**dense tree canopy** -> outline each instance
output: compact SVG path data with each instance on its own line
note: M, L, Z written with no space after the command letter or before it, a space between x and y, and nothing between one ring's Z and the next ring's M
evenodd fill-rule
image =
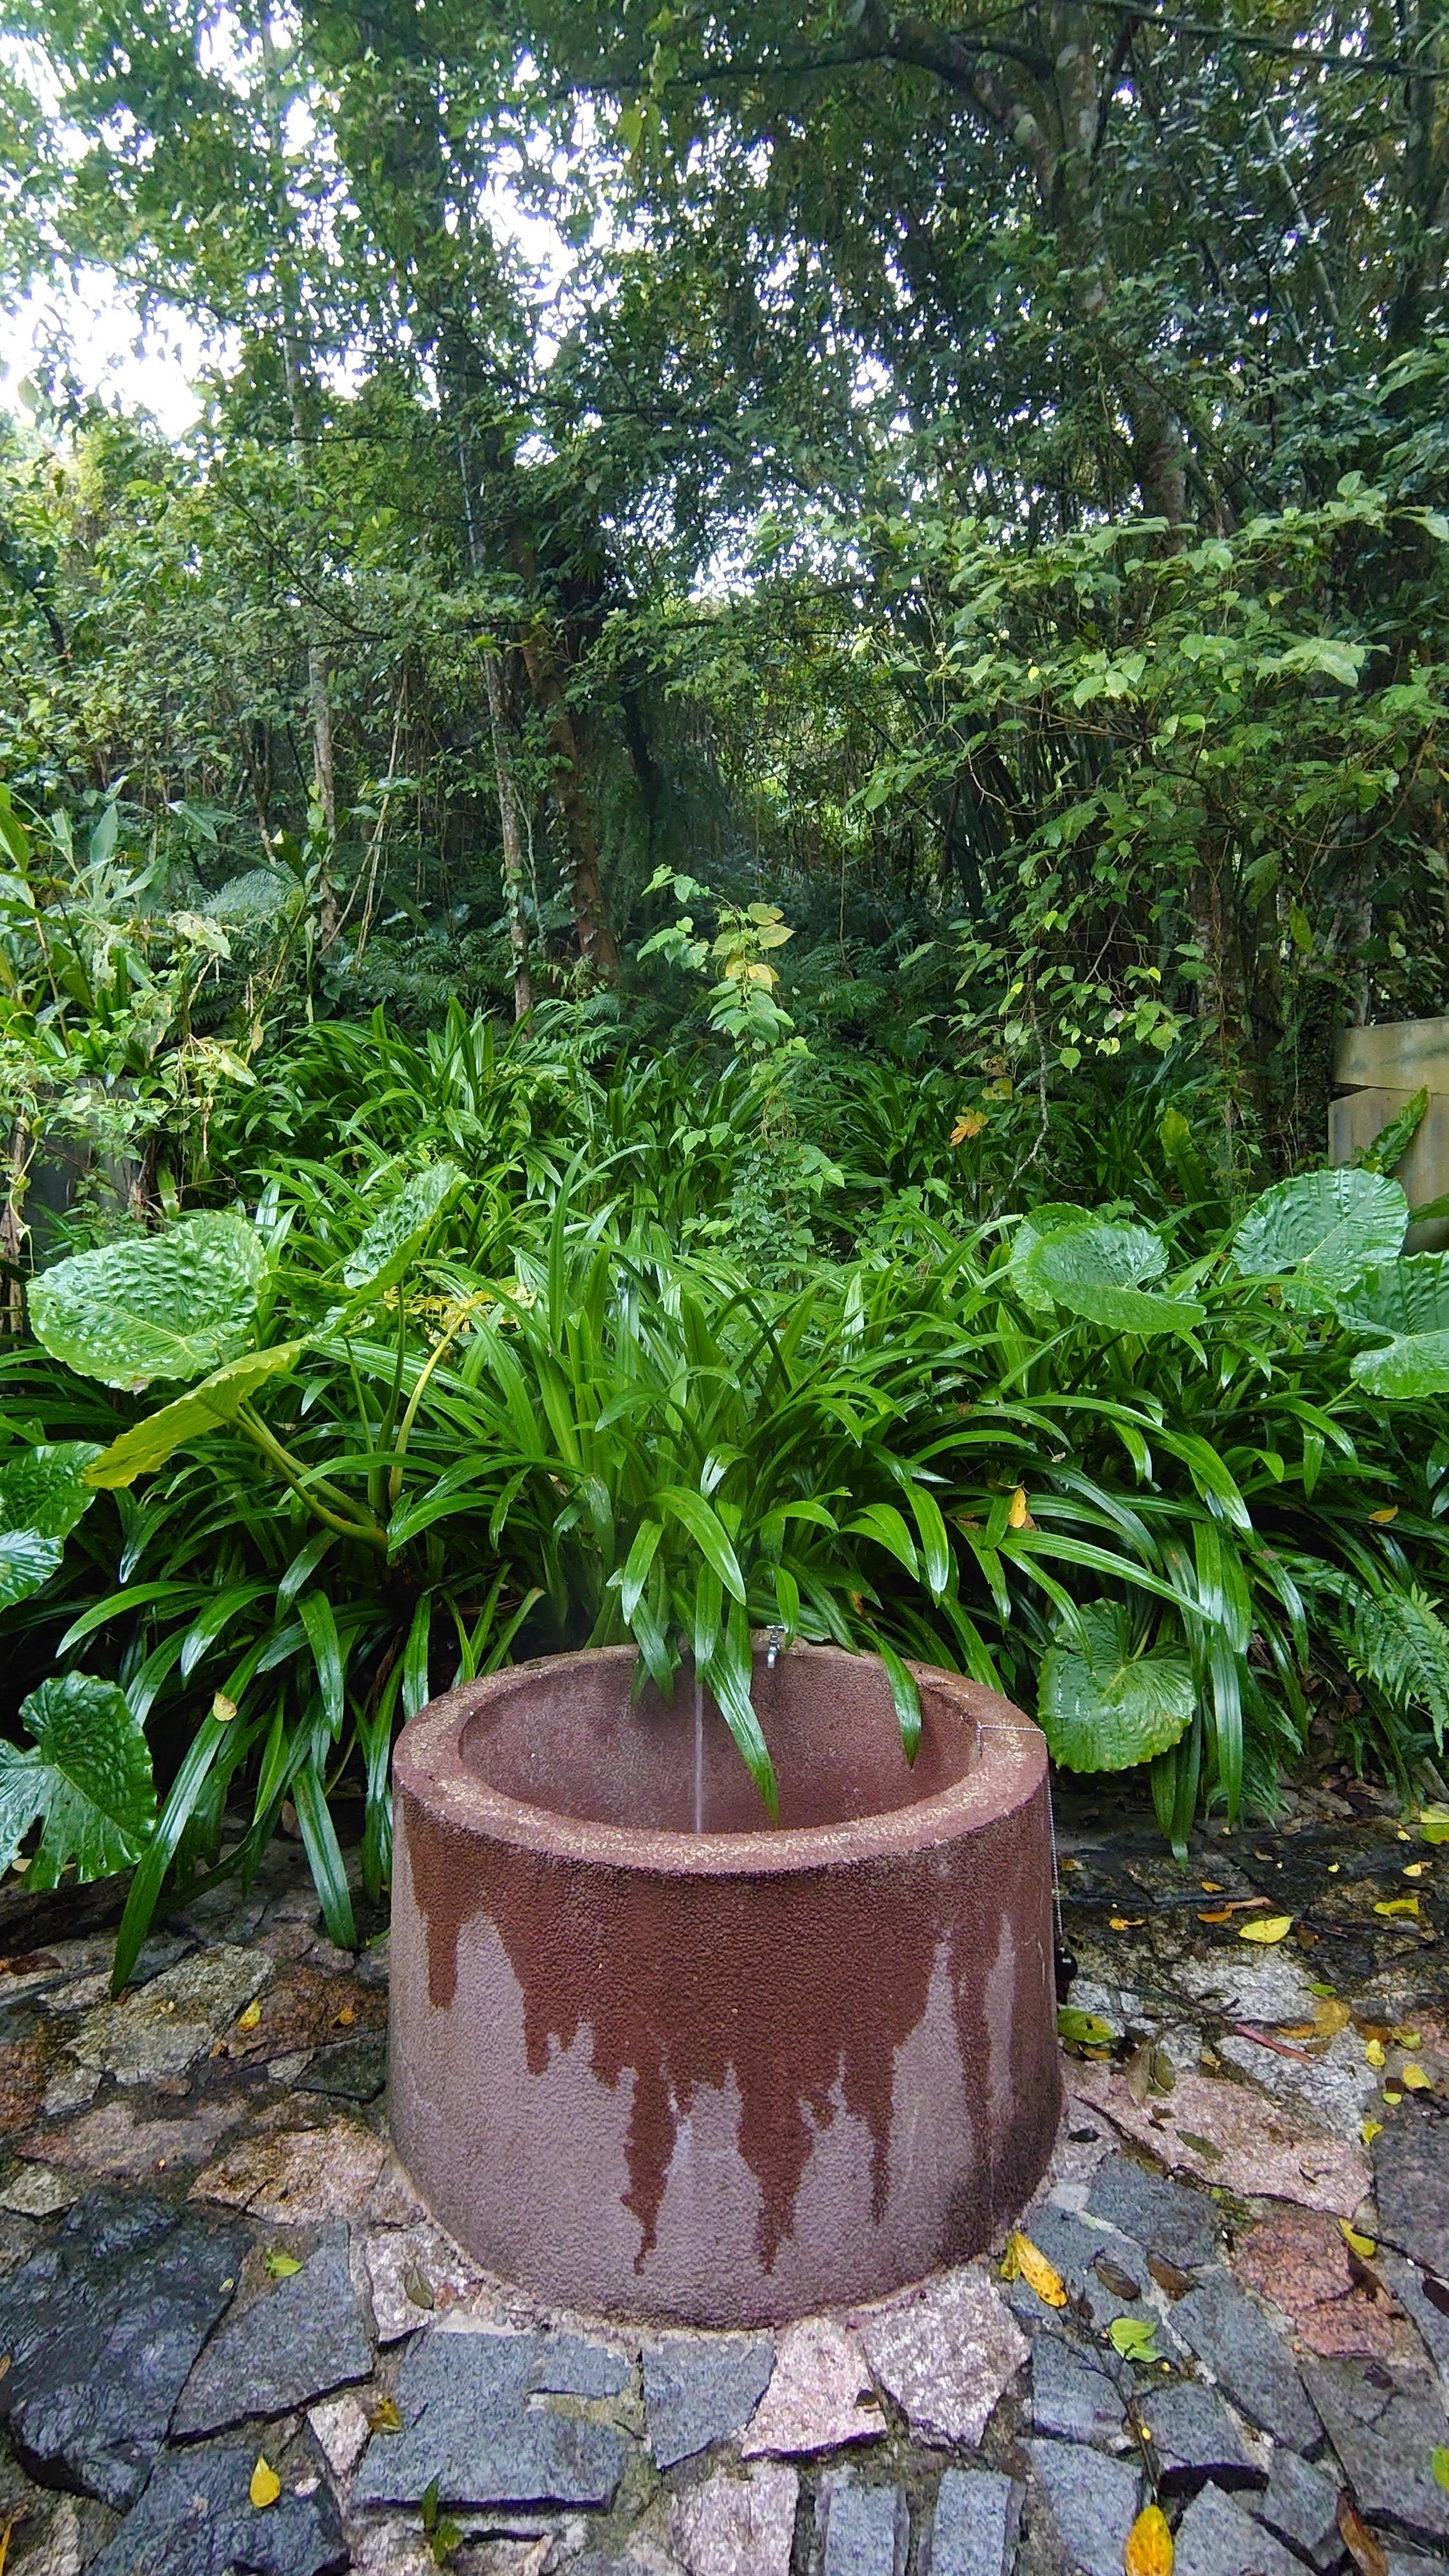
M660 865L698 867L724 895L777 900L798 930L786 979L812 1024L931 1054L989 1089L1025 1088L1045 1112L1106 1066L1162 1056L1217 1089L1224 1138L1286 1161L1317 1151L1333 1030L1363 1012L1438 1010L1446 894L1442 753L1449 42L1439 0L1340 9L1233 4L1186 17L1112 0L995 9L516 0L207 11L32 0L4 94L12 149L3 234L14 279L81 261L202 324L217 352L202 425L178 444L76 392L59 351L35 420L9 433L2 539L6 775L29 804L106 802L169 905L231 925L203 1007L234 1035L309 1008L621 988L659 1006L661 967L633 963L668 902L650 887ZM518 248L524 215L553 246L545 280Z

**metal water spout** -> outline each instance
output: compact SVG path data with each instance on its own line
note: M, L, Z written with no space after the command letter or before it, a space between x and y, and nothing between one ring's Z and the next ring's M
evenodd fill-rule
M766 1629L766 1657L767 1671L773 1672L776 1666L778 1656L785 1643L785 1631L782 1625L772 1624Z

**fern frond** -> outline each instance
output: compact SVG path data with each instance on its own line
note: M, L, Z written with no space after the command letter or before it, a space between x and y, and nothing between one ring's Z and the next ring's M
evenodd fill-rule
M1344 1642L1347 1660L1354 1676L1404 1711L1423 1710L1431 1721L1437 1746L1442 1752L1449 1723L1449 1630L1427 1592L1410 1583L1377 1593L1359 1591L1351 1598Z

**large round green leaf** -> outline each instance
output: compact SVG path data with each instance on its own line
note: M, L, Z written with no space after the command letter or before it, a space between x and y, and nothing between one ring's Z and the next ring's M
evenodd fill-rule
M21 1717L35 1744L24 1748L0 1740L0 1871L9 1868L27 1831L42 1816L45 1830L27 1873L27 1888L50 1889L73 1862L78 1881L101 1877L133 1864L153 1823L155 1806L151 1761L144 1734L118 1686L86 1675L70 1674L47 1681L22 1704Z
M1388 1400L1419 1400L1449 1391L1449 1328L1396 1337L1389 1344L1358 1353L1350 1365L1350 1376L1369 1393Z
M1384 1175L1348 1167L1302 1174L1265 1192L1243 1218L1233 1238L1232 1255L1241 1274L1251 1278L1282 1278L1288 1302L1307 1308L1330 1306L1374 1267L1392 1260L1400 1250L1408 1220L1408 1201L1398 1183Z
M1130 1616L1122 1610L1100 1602L1080 1611L1084 1645L1051 1647L1042 1660L1039 1690L1039 1718L1054 1760L1067 1769L1086 1772L1122 1770L1157 1756L1176 1742L1194 1717L1195 1691L1189 1658L1179 1650L1162 1647L1134 1654Z
M1037 1313L1049 1313L1052 1302L1049 1292L1039 1284L1029 1270L1030 1257L1044 1238L1091 1226L1097 1222L1091 1211L1068 1203L1042 1203L1018 1220L1005 1272L1010 1284L1028 1310Z
M58 1571L63 1555L63 1542L33 1529L0 1531L0 1611L10 1608L33 1594Z
M1144 1290L1138 1283L1159 1276L1166 1265L1166 1251L1158 1236L1147 1228L1126 1224L1092 1222L1045 1234L1030 1250L1022 1266L1023 1280L1069 1312L1111 1330L1147 1336L1163 1332L1187 1332L1202 1319L1204 1308L1192 1299Z
M209 1213L181 1221L160 1234L128 1233L115 1241L57 1264L36 1279L29 1293L32 1328L49 1352L77 1371L112 1386L138 1392L155 1379L192 1379L239 1353L251 1333L267 1264L263 1240L245 1220L230 1213Z
M1335 1303L1346 1328L1392 1335L1385 1345L1359 1353L1351 1364L1350 1375L1369 1392L1386 1399L1414 1400L1449 1391L1449 1254L1407 1256L1371 1271Z
M411 1177L366 1228L344 1265L343 1278L346 1288L375 1294L394 1283L420 1248L441 1212L464 1184L464 1176L457 1166L444 1160Z
M156 1472L183 1442L205 1434L234 1419L239 1406L265 1381L289 1370L306 1344L299 1341L241 1355L212 1373L184 1395L119 1435L86 1469L86 1483L93 1488L129 1487L139 1475Z

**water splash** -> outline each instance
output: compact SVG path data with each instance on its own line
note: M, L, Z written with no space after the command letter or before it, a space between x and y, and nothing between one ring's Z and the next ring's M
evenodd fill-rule
M704 1832L704 1756L703 1689L701 1681L696 1677L694 1684L694 1830L697 1836Z

